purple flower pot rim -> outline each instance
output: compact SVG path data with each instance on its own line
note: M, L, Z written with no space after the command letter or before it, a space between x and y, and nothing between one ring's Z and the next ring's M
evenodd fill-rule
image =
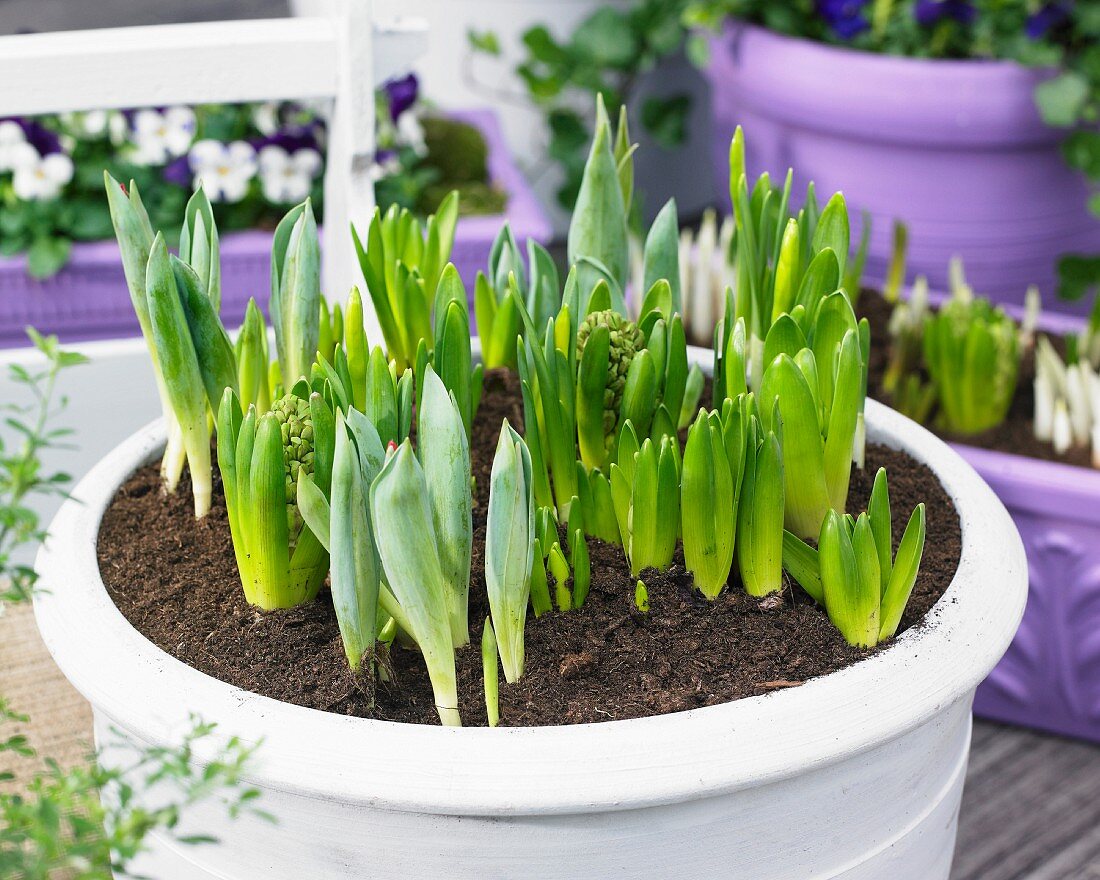
M1029 68L1011 60L986 58L953 59L904 56L878 52L852 46L825 42L797 36L782 34L758 24L731 19L726 25L726 30L732 34L739 32L753 32L756 36L798 46L801 51L813 52L847 64L851 63L886 68L905 66L927 73L940 74L971 75L977 72L996 74L1014 78L1035 76L1050 72L1049 68Z
M730 20L712 49L718 60L708 69L717 87L730 90L754 112L800 126L885 142L959 148L1058 143L1066 134L1043 123L1034 101L1034 87L1053 73L1049 68L1028 68L1012 61L976 59L929 59L887 55L780 34L755 24Z

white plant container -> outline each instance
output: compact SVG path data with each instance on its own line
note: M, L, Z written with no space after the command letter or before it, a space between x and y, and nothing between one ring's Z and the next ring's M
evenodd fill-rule
M100 580L95 551L101 517L118 488L136 468L157 458L165 440L159 422L144 428L112 452L86 477L56 517L37 563L44 589L34 603L40 630L58 665L94 707L97 740L109 762L127 745L171 744L190 727L190 712L218 724L217 738L239 735L247 744L262 741L250 777L277 826L249 816L228 824L219 805L202 804L185 815L186 832L215 832L221 844L184 848L157 836L135 870L160 880L333 880L337 878L587 880L688 877L694 880L947 880L950 869L971 733L971 702L977 685L1004 653L1021 619L1027 592L1027 567L1021 540L1002 504L968 464L932 434L878 403L867 401L868 438L908 452L939 475L962 520L962 555L954 581L926 619L871 658L789 690L675 714L606 723L542 728L452 729L344 717L278 702L207 677L152 645L118 612Z

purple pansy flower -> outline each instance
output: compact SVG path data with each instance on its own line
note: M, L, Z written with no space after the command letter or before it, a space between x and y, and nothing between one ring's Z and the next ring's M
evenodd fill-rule
M1069 18L1070 6L1069 2L1050 2L1028 17L1025 28L1028 37L1032 39L1039 39L1046 36L1048 32L1062 24Z
M946 19L952 19L963 24L969 24L973 22L976 16L976 11L968 0L918 0L915 9L915 18L921 26L930 26Z
M383 89L388 97L391 119L395 122L403 113L415 104L418 96L419 87L418 80L415 74L411 73L404 77L390 80L385 83Z
M191 189L193 177L188 155L185 154L173 160L166 165L163 170L163 176L166 181L181 187Z
M280 147L289 154L303 148L308 148L320 151L318 136L319 123L303 126L291 126L281 129L269 137L254 139L250 142L258 151L265 146L271 145Z

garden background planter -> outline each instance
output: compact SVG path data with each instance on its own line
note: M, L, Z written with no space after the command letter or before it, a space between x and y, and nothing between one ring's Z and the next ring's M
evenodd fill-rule
M748 170L753 176L767 169L774 178L796 167L795 193L813 179L819 193L844 192L853 218L868 210L873 220L867 278L882 281L892 246L892 221L898 217L909 225L909 275L925 274L934 288L946 289L949 258L963 256L968 278L977 291L1003 302L1022 302L1028 284L1040 285L1045 308L1083 314L1089 303L1063 303L1056 298L1056 259L1062 252L1100 252L1100 220L1088 214L1086 180L1066 166L1058 147L1066 132L1044 126L1034 105L1033 90L1043 73L1006 62L920 60L865 53L779 35L759 27L733 22L713 41L709 71L714 121L714 161L721 181L728 181L728 144L737 123L745 127Z
M959 444L952 444L996 492L1015 522L1027 552L1029 575L1029 598L1021 627L1003 659L978 689L973 710L982 717L1064 735L1100 742L1100 471ZM1082 329L1080 319L1057 315L1043 315L1039 326L1048 333L1062 335ZM938 307L948 296L932 293L930 302ZM1020 310L1009 306L1008 311L1019 319Z
M71 262L53 278L39 282L27 276L25 257L0 258L0 348L27 345L24 327L32 325L44 333L56 333L64 341L103 339L139 335L139 329L125 283L117 245L114 240L74 245ZM508 220L523 249L529 237L545 243L551 237L550 223L506 148L497 119L491 110L469 110L450 114L481 129L489 144L489 177L510 194L505 215L462 217L458 223L452 258L467 285L471 299L477 271L486 267L492 242L504 221ZM246 231L225 234L221 241L222 267L222 314L228 328L241 324L249 297L254 297L265 309L270 290L270 232Z
M147 858L133 869L166 880L269 878L479 878L516 873L533 878L692 876L704 880L733 877L947 880L969 745L972 691L1008 646L1024 607L1027 571L1022 547L1003 505L965 462L931 434L873 401L867 411L870 438L910 451L939 474L962 518L963 547L958 573L923 625L908 630L891 647L842 671L772 695L670 715L592 725L519 729L449 729L356 719L287 705L217 682L153 647L116 610L98 576L95 549L100 519L117 488L136 467L158 456L164 433L156 422L126 441L88 475L59 513L37 564L44 588L34 606L44 640L63 671L93 705L98 740L108 762L124 762L127 744L167 744L187 729L191 711L219 724L217 739L238 735L247 743L263 742L248 780L264 794L260 805L282 819L276 826L249 817L227 824L215 805L200 806L185 817L181 833L213 828L223 842L217 847L182 848L156 835ZM710 353L694 349L692 359L706 364Z
M374 0L374 8L379 16L415 16L428 22L428 49L415 65L425 96L447 110L492 102L499 116L508 146L529 165L533 187L553 224L555 236L564 240L571 214L557 203L557 191L563 178L547 151L549 138L543 110L528 98L526 87L512 68L522 52L521 35L529 28L543 23L557 38L564 40L586 18L603 5L626 10L634 5L634 0ZM656 69L641 76L631 117L631 134L641 144L635 155L635 180L644 197L641 208L650 220L669 197L675 196L682 217L695 217L714 202L714 185L708 162L710 145L707 85L700 72L681 55L663 59ZM646 97L688 93L693 100L684 144L670 152L652 141L641 125L638 111ZM494 32L500 41L502 58L494 59L472 55L463 35L469 32ZM291 9L304 5L305 0L291 0Z

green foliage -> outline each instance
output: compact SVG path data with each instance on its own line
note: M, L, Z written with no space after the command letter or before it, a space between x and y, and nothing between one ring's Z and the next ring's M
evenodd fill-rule
M637 120L660 148L673 149L685 141L692 98L680 93L655 95L640 103L636 100L640 77L683 48L689 37L681 19L687 0L640 0L626 7L599 6L562 39L554 34L549 23L535 25L522 34L522 53L514 69L526 89L526 98L543 111L550 134L549 155L559 166L565 178L557 193L561 206L571 209L581 190L585 164L584 149L593 134L578 106L588 104L598 95L612 108L637 106ZM492 32L467 34L471 51L499 59L503 52L498 38Z
M926 14L932 4L914 0L852 4L842 13L832 4L816 4L808 0L776 4L766 0L697 0L691 3L685 17L693 23L718 28L728 16L762 25L783 34L885 54L934 59L999 59L1053 71L1036 86L1034 97L1039 112L1047 124L1067 131L1062 151L1068 164L1096 183L1100 180L1100 133L1095 126L1100 118L1100 6L1093 0L1072 3L1038 2L1031 3L972 0L964 4L969 14L961 15L948 3L935 4L943 7L943 14ZM1100 259L1090 255L1067 254L1060 260L1061 294L1073 300L1100 285ZM844 17L844 34L830 26L829 15ZM1100 197L1093 194L1088 202L1092 212L1100 216ZM923 19L916 14L917 7L927 7Z
M63 397L58 407L56 387L59 374L64 370L88 362L83 355L61 349L56 336L43 337L31 327L26 330L34 346L44 357L45 363L39 366L9 365L10 378L26 392L27 401L6 401L0 404L7 436L0 434L0 588L0 614L6 601L28 601L37 579L33 568L15 560L16 551L30 544L40 543L45 537L36 513L27 503L36 496L64 496L71 477L63 472L44 472L41 456L44 451L67 448L65 442L74 433L69 429L56 427L51 424L67 402Z
M925 325L923 341L924 364L936 393L939 420L946 431L961 435L977 434L999 425L1005 418L1016 390L1021 354L1018 327L1006 313L983 298L956 293L938 312L929 316Z
M377 208L363 239L353 227L352 234L361 269L383 333L389 357L396 361L399 371L415 364L420 341L433 339L432 309L434 297L451 253L458 216L458 196L452 193L440 206L439 210L423 224L410 212L392 207L384 214Z
M102 880L129 875L128 868L145 847L146 838L153 833L183 845L199 845L217 842L216 828L182 835L178 826L190 807L202 802L221 801L228 821L248 813L271 820L258 806L260 792L243 782L256 750L231 737L213 758L197 762L195 755L215 734L215 727L192 716L192 727L178 746L134 748L107 768L93 759L68 769L48 758L21 793L0 792L0 876L36 880L65 876L79 880ZM34 751L16 737L0 744L0 749L31 758ZM153 785L166 794L155 807L144 804L142 794ZM22 719L0 702L0 724Z
M892 521L886 470L881 468L877 473L867 511L854 518L830 511L823 521L815 550L788 531L783 537L783 565L813 599L823 606L846 640L857 647L870 647L895 636L918 574L926 536L925 506L921 502L914 510L895 553L892 538Z
M486 528L485 577L495 634L507 681L512 684L522 677L524 665L524 628L530 590L531 571L534 563L535 525L533 498L531 490L531 459L524 441L504 420L492 468L490 497Z

